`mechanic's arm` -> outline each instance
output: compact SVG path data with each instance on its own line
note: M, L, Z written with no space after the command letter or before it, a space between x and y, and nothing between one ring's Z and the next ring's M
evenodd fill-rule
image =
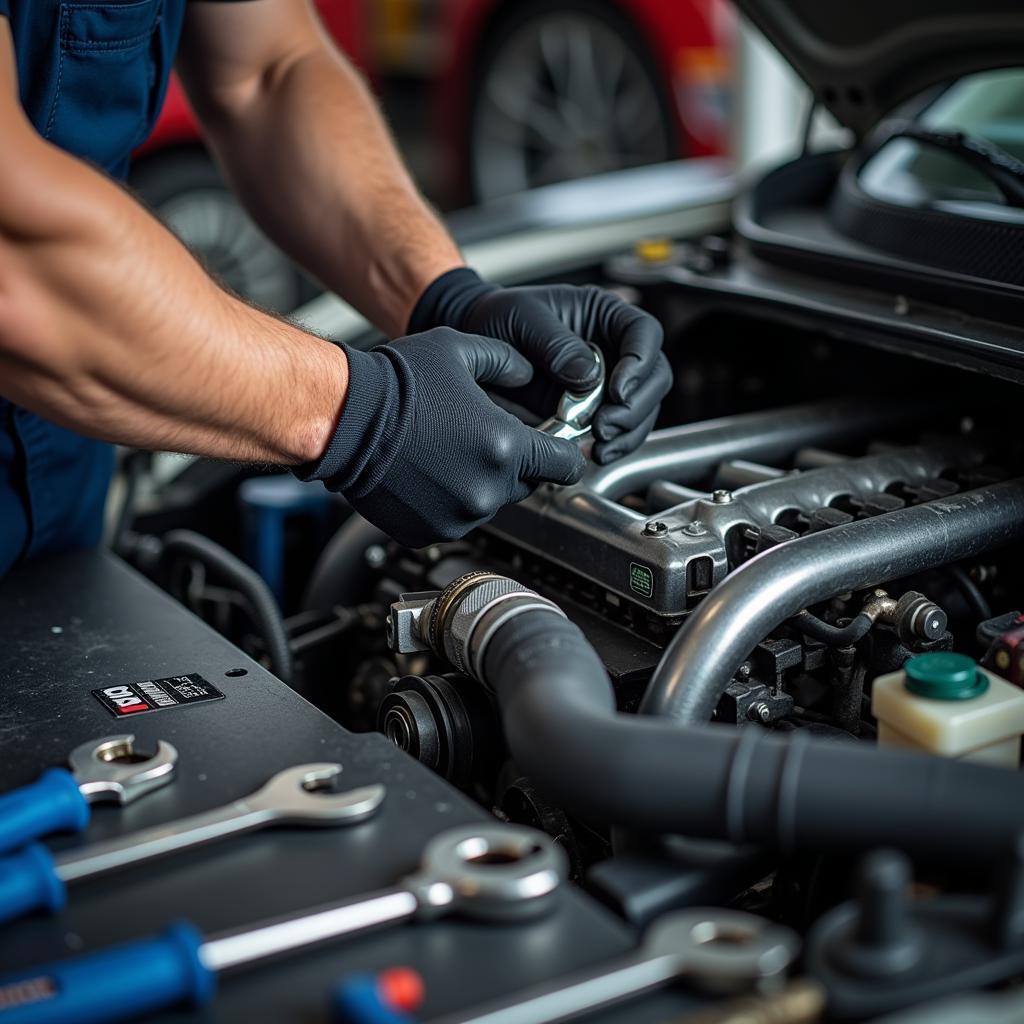
M180 244L118 186L40 138L19 107L9 26L0 16L0 345L0 395L81 433L118 443L240 460L290 464L304 479L321 479L378 526L409 545L458 537L508 503L523 498L541 480L571 483L583 473L583 458L576 444L531 429L490 401L479 384L522 386L533 374L527 359L506 344L441 328L368 352L339 348L248 307L216 286Z
M567 286L503 289L490 285L465 266L456 247L413 187L364 83L323 31L309 0L249 0L240 4L194 0L189 4L178 65L186 87L229 179L262 226L289 253L331 289L344 296L388 334L414 333L442 326L506 341L524 354L538 371L529 385L505 396L540 418L551 413L562 390L588 391L597 381L597 368L584 340L600 345L609 365L608 392L593 421L595 461L606 462L636 448L650 430L672 379L657 321L605 290Z
M312 9L304 0L248 0L242 3L189 2L177 67L209 141L235 191L274 240L329 288L346 298L389 336L403 335L415 302L435 277L463 263L457 248L419 194L399 158L375 104L359 75L333 46Z
M298 464L320 457L335 427L348 380L346 358L339 348L253 309L221 290L176 240L115 183L43 140L25 117L18 100L12 42L7 19L0 17L0 290L0 394L52 420L90 436L139 447L189 452L236 460Z

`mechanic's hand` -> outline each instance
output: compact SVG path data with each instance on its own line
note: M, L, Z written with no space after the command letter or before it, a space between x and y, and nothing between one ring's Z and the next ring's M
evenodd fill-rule
M503 342L439 328L363 352L345 347L349 365L348 393L334 436L319 463L296 470L301 479L322 479L330 490L341 491L359 513L403 544L414 547L457 538L492 517L501 507L526 497L541 480L570 484L579 479L586 463L576 443L538 432L493 403L479 384L513 388L528 383L533 371L527 359Z
M541 418L552 414L562 391L586 391L596 384L598 372L585 342L593 342L602 349L610 369L605 398L593 421L593 457L598 463L605 464L637 448L653 427L661 401L672 387L672 372L662 350L662 329L654 318L607 291L593 286L560 285L503 289L482 281L471 269L460 268L444 274L430 285L411 314L410 330L423 330L440 324L506 341L521 352L541 371L529 385L507 396Z

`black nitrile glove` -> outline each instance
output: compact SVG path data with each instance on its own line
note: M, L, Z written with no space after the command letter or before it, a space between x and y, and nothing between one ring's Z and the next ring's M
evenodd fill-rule
M586 463L576 443L538 432L493 403L479 384L513 387L527 383L533 371L526 359L505 343L439 328L363 352L345 347L349 365L348 391L335 433L319 463L299 467L295 473L303 480L322 479L330 490L342 492L354 509L403 544L417 547L441 540L454 540L492 517L501 507L526 497L541 480L569 484L580 478Z
M469 268L459 268L443 274L428 287L414 309L408 329L415 332L442 325L509 342L541 371L526 387L502 394L541 418L552 414L562 391L585 391L596 383L597 371L585 341L593 342L603 351L609 369L605 399L593 420L593 458L602 465L634 450L653 428L661 401L672 387L672 371L662 351L662 328L654 318L600 287L563 285L503 288L486 283Z

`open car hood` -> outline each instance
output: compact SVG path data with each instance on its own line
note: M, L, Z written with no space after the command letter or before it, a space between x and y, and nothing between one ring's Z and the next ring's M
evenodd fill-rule
M993 68L1024 65L1024 2L1018 0L871 0L867 2L840 2L836 0L736 0L737 7L760 29L811 88L820 103L860 138L899 104L930 87L972 72Z

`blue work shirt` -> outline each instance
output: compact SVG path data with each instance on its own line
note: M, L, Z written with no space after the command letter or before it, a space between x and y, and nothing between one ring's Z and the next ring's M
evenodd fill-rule
M117 179L125 178L132 152L147 136L161 108L178 44L186 0L116 0L109 2L66 0L0 0L0 14L8 17L14 44L21 103L41 136L70 153L90 161ZM112 446L77 435L0 397L0 576L19 560L49 551L97 544L101 536L104 504L113 465Z

